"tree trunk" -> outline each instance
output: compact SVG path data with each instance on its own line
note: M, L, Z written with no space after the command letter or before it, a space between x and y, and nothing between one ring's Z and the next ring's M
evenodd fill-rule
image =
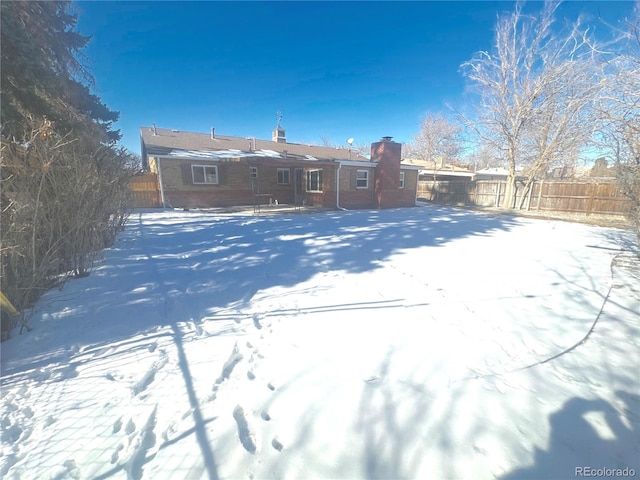
M516 189L516 176L510 172L506 180L506 188L503 201L501 207L507 209L513 209L515 205Z

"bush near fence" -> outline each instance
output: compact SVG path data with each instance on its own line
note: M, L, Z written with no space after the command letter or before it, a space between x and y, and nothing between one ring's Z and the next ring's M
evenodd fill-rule
M522 209L534 211L611 215L625 215L630 212L632 205L630 200L625 197L614 180L590 181L567 180L559 181L543 181L535 182L525 196ZM474 181L419 181L418 186L418 198L433 202L446 204L491 207L502 206L506 189L506 180L478 180ZM522 183L517 184L516 207L521 204L524 188Z

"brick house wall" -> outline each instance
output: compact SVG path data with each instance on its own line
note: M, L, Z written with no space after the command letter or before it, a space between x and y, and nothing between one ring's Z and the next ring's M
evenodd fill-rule
M375 205L374 186L375 166L364 163L362 167L358 166L343 166L340 170L340 196L339 194L340 207L347 208L371 208ZM358 171L367 171L367 187L358 187Z
M303 204L328 208L342 207L347 209L408 207L415 205L418 170L400 168L401 145L386 138L372 145L372 162L302 161L298 159L276 159L268 157L250 157L214 159L186 159L159 157L149 157L150 172L158 173L166 206L178 208L188 208L267 204L271 202L282 204ZM204 172L211 173L208 167L215 167L217 183L194 183L194 165L204 181L213 181L213 174L205 179ZM321 171L322 183L317 190L307 191L309 178L320 178L308 172ZM337 187L336 183L339 164L339 206L336 201ZM404 188L400 188L400 172L404 172ZM162 168L158 170L159 161Z
M404 188L399 189L398 200L397 207L412 207L416 205L416 193L419 172L415 169L400 169L404 174Z
M151 172L157 172L158 161L162 169L161 180L166 204L176 208L220 207L242 205L251 205L258 202L263 204L276 201L281 204L291 204L295 203L296 181L296 169L301 170L298 187L299 200L309 205L335 208L335 178L336 164L327 162L314 163L312 167L302 167L292 162L279 162L270 166L263 158L233 159L215 162L199 160L156 159L152 157L149 163ZM198 184L193 181L193 166L217 166L218 184ZM307 192L307 171L322 170L322 182L321 191Z
M159 159L161 167L161 178L166 204L178 208L184 208L218 206L249 205L253 203L253 193L251 189L251 183L247 181L249 177L249 168L246 161L233 160L222 162L212 162L193 160L177 160ZM193 179L192 166L217 166L218 184L194 184Z

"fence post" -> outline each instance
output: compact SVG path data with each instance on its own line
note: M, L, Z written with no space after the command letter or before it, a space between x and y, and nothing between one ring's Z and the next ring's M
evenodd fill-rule
M494 207L498 207L500 203L499 202L500 198L501 182L500 180L497 180L496 196L495 203Z
M591 184L591 190L587 205L587 209L586 214L587 216L591 214L592 212L594 200L598 189L598 182Z
M537 201L536 211L540 211L540 207L542 195L544 183L544 178L540 183L540 188Z

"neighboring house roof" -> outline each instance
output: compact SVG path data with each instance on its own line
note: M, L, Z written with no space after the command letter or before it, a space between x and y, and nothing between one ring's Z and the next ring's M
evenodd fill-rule
M355 161L370 163L369 159L360 155L354 150L349 149L280 142L251 138L224 136L216 134L212 138L211 134L188 132L150 127L141 127L140 132L143 145L143 155L182 159L207 159L214 160L228 158L255 157L267 157L277 159L285 159L308 161Z
M468 177L473 177L475 173L466 168L453 165L438 165L438 163L433 161L417 159L404 159L402 165L412 166L419 169L420 174L429 175L434 175Z
M494 167L490 168L487 168L479 170L476 171L476 174L480 176L492 176L496 177L501 176L507 177L509 173L507 169L502 168L498 167Z
M462 170L458 170L450 169L452 170L442 169L420 169L419 173L422 175L450 176L459 177L472 178L476 175L474 172L466 170L467 169Z

